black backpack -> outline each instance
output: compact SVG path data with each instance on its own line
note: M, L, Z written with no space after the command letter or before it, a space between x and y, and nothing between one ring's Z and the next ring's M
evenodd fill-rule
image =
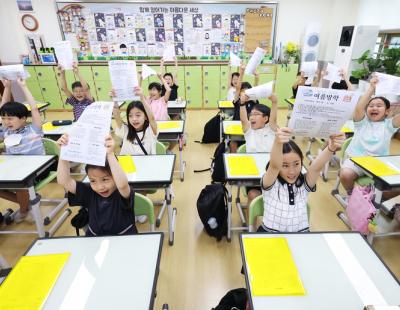
M201 192L198 198L197 203L197 209L201 220L207 233L211 236L216 237L219 242L227 233L227 191L224 185L220 184L210 184L205 187Z
M225 178L224 164L223 155L224 154L226 150L226 146L224 141L217 146L217 147L214 153L213 158L211 164L211 173L212 173L211 177L213 182L220 182L225 183L226 179Z
M205 124L203 136L201 141L194 141L196 142L208 144L206 143L218 143L220 140L220 114L218 113L217 115L212 118Z
M239 288L231 290L221 299L221 300L217 307L211 309L214 310L232 310L230 309L246 310L247 300L247 293L245 288Z

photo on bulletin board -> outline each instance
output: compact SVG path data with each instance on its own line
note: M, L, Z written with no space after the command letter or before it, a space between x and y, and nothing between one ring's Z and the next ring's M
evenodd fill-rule
M272 54L274 43L277 3L269 3L243 2L239 3L209 3L195 2L191 3L139 2L122 1L117 3L95 2L71 2L56 0L58 11L58 17L63 37L71 39L75 35L80 51L79 56L152 56L159 57L165 45L174 44L176 54L180 56L214 56L229 57L229 51L239 54L243 52L253 53L255 46L265 45L269 48L268 53ZM259 13L266 13L265 21L261 18ZM257 26L259 22L263 22L263 27Z
M19 11L25 11L23 12L29 11L33 11L33 7L31 1L32 0L17 0L17 3Z

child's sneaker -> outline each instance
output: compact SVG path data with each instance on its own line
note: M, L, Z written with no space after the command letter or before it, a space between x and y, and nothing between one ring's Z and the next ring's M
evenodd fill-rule
M135 222L138 222L142 224L146 222L147 220L147 216L145 215L141 215L139 216L135 216Z

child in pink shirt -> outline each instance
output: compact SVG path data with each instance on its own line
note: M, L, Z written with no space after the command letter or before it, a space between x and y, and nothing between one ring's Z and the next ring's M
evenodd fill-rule
M162 84L155 82L150 83L148 87L149 95L146 99L147 103L151 108L154 115L156 121L161 120L168 120L169 118L168 113L167 106L171 91L170 87L162 76L161 74L157 74L165 89L166 90L164 96L161 96L162 88Z

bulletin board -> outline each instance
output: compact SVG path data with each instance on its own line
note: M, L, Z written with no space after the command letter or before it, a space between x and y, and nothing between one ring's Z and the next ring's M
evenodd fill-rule
M79 49L82 56L162 56L164 49L170 45L174 45L176 55L183 56L227 56L231 51L237 54L253 52L257 45L267 50L268 54L272 55L274 48L277 2L215 3L132 2L130 1L113 3L89 1L56 1L58 17L62 34L65 39L71 41L73 46Z

